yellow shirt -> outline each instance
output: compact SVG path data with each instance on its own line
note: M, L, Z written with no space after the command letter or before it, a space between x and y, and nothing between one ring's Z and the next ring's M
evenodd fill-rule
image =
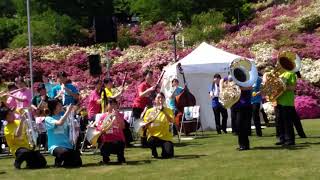
M105 112L104 107L105 109L105 102L106 104L105 100L106 101L104 97L104 93L105 91L106 93L106 97L109 98L107 97L112 97L113 95L112 91L110 90L112 89L105 88L104 91L103 93L102 91L101 96L101 110L103 114Z
M157 137L162 140L168 141L172 141L172 133L170 133L169 128L169 121L164 113L164 112L169 116L174 119L174 115L171 109L164 107L164 108L159 114L153 123L151 123L148 127L147 132L147 136L148 140L151 136ZM149 109L148 109L144 117L144 122L146 122L150 121L149 114L150 116L153 112L154 113L155 108L151 108ZM153 119L152 117L151 121Z
M4 134L8 145L10 149L10 152L14 157L15 155L16 150L22 147L26 148L31 150L32 149L30 145L29 144L26 132L26 126L23 127L22 133L20 137L15 137L15 133L19 126L21 121L19 120L14 120L14 122L13 123L9 123L5 126L4 130Z

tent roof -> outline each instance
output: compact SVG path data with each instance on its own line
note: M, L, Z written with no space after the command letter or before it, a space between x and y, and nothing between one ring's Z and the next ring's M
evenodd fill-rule
M178 63L181 63L182 67L184 70L184 72L193 73L206 73L219 72L223 72L227 71L227 69L230 63L235 59L240 57L242 56L235 55L210 45L205 42L203 42L193 51L185 57L176 63L172 65L167 68L167 71L173 71Z

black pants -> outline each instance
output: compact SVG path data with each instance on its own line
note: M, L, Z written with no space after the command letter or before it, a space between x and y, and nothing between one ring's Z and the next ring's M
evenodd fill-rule
M295 110L292 110L294 113L293 123L298 135L301 137L306 137L306 135L302 126L300 117L299 116L296 111L295 107L291 107Z
M235 107L231 107L230 111L231 109L231 121L232 133L237 134L238 134L239 131L237 126L236 123L236 108Z
M100 149L101 154L103 157L104 161L108 161L109 159L110 154L116 154L118 159L118 162L125 162L124 151L125 147L125 143L121 141L116 141L114 142L107 142L103 143L103 144Z
M214 107L213 110L215 118L216 129L218 133L222 133L221 132L222 129L225 133L226 132L227 124L228 115L227 111L224 107L220 106L216 107ZM222 116L222 125L221 127L220 120L220 113Z
M264 108L261 108L260 111L262 113L263 119L265 123L265 124L269 124L269 121L267 115L264 110Z
M123 131L125 137L126 145L128 146L132 145L129 143L133 142L133 139L130 128L130 124L125 120L124 121L125 125L125 129Z
M40 145L44 145L42 146L46 149L45 150L49 149L46 147L48 147L47 142L47 133L45 132L43 132L39 134L38 136L37 143Z
M262 136L261 124L260 117L260 103L255 103L253 104L252 105L252 111L253 119L256 131L256 135L258 136Z
M78 167L82 166L82 160L80 156L80 152L73 149L69 149L61 147L58 147L54 149L53 154L56 158L55 159L55 166L60 167Z
M47 163L45 158L44 157L39 151L35 151L24 148L20 148L16 151L15 155L16 157L14 165L16 168L20 169L21 165L25 160L26 162L27 169L28 168L42 168L46 167Z
M240 148L246 148L248 149L250 147L248 135L249 135L249 127L248 125L251 121L252 107L250 106L246 106L248 107L242 107L236 108L236 126L238 130L238 143Z
M162 158L172 158L174 155L174 147L172 142L170 141L168 141L162 140L156 137L150 137L148 140L148 144L150 148L152 151L152 155L157 158L158 156L157 149L156 149L159 145L162 149L162 153L161 154Z
M276 126L277 130L277 134L281 143L287 143L285 144L295 143L295 138L293 124L293 119L296 118L295 115L295 110L293 106L287 106L277 105L276 109L276 118L277 122Z

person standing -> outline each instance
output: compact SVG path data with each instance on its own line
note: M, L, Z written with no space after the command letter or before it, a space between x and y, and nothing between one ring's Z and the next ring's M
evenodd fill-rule
M211 99L212 103L212 108L214 113L216 128L218 134L221 134L221 130L225 133L227 133L226 128L227 130L227 122L228 116L227 109L224 108L219 101L220 85L221 76L219 74L215 74L213 77L213 81L211 85L209 87L209 95ZM220 118L220 113L222 117L222 125L221 127Z
M177 106L176 108L175 102L176 96L178 96L183 90L183 88L179 86L179 80L175 78L171 82L171 87L172 87L168 93L168 107L173 111L175 115L178 113Z
M253 119L256 131L256 135L260 137L262 136L261 124L260 117L260 108L262 100L261 92L260 91L262 80L261 75L262 74L258 73L259 76L258 77L254 85L253 85L251 101L252 107L252 111ZM251 127L251 122L250 125Z
M134 100L133 107L133 116L135 119L139 119L141 115L141 114L147 106L152 106L151 93L152 93L156 90L156 86L152 86L153 80L153 72L149 70L147 70L143 73L144 79L144 81L140 84L139 85L137 89L137 94Z
M101 80L97 80L95 83L95 89L92 90L89 96L88 101L87 107L88 117L89 121L94 122L95 120L95 115L101 112L101 104L102 100L100 95L102 90L102 85L103 85Z
M103 113L105 112L105 108L107 101L108 98L116 99L122 94L124 89L123 90L122 86L119 92L114 94L112 90L112 89L114 86L113 80L111 78L107 78L105 79L104 80L104 88L102 92L101 93L101 112Z
M31 105L32 98L32 94L30 89L29 89L24 81L21 77L17 77L19 78L16 78L15 83L16 87L20 90L12 94L9 94L8 96L13 98L16 102L17 107L17 110L28 107Z
M239 151L248 150L250 149L249 137L249 134L251 126L249 126L252 116L251 96L251 93L252 87L240 87L241 91L241 95L239 100L234 106L235 110L236 126L238 130L238 140L239 148L237 148Z
M66 106L72 104L74 105L78 103L79 99L79 93L76 87L68 80L67 75L64 71L62 71L57 74L57 79L59 83L59 85L56 85L53 89L53 94L55 98L58 98L62 100L63 107L64 106Z
M277 117L276 118L278 122L279 141L275 144L277 145L281 145L288 146L295 145L295 137L294 133L293 118L294 120L296 114L294 106L294 92L296 84L297 78L295 73L288 71L286 71L280 75L280 79L281 77L286 83L286 89L282 94L282 95L277 98L277 114L276 112Z

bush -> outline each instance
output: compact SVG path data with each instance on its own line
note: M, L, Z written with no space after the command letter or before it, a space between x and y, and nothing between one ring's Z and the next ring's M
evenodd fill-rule
M187 28L184 30L184 34L186 38L186 43L192 45L196 43L197 42L213 40L216 42L223 38L225 31L223 26L222 25L224 22L224 17L222 13L212 10L209 11L209 12L196 15L195 14L192 18L192 22L191 27Z
M2 49L8 47L9 44L8 43L18 34L22 32L21 28L20 28L18 19L8 18L0 18L0 49Z
M38 15L34 16L31 20L32 42L33 45L46 45L58 43L64 45L75 43L82 39L80 32L80 26L72 19L68 16L64 15L60 15L50 10ZM21 26L21 32L13 38L10 44L10 48L24 47L28 44L27 37L27 33L28 31L27 26L27 22L23 22ZM21 19L26 19L26 17L21 17Z
M301 19L300 21L301 27L298 29L302 32L305 31L309 32L313 32L316 28L320 26L320 16L318 15L312 14L314 15L311 15L307 17Z

